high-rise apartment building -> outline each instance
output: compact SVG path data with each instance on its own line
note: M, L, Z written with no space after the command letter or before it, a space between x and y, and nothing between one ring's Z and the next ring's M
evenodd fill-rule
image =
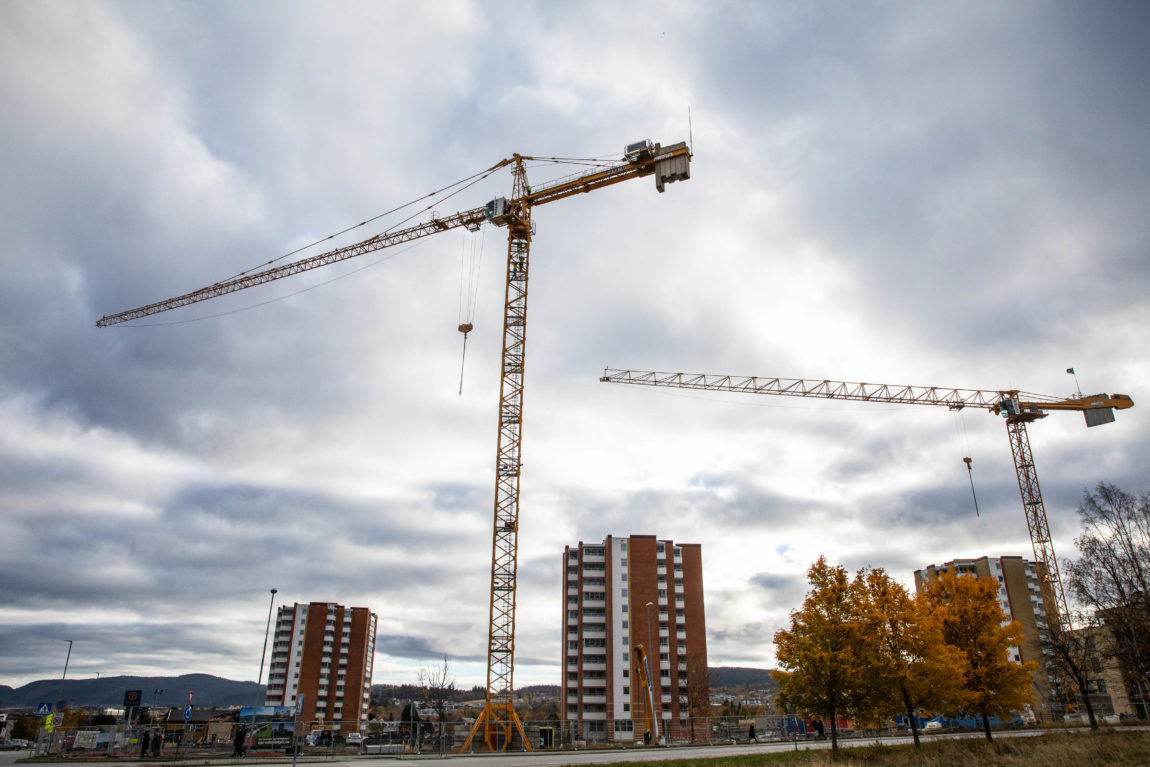
M1009 649L1010 658L1017 662L1035 661L1039 664L1032 677L1036 716L1047 721L1061 719L1063 704L1059 703L1057 695L1061 687L1053 666L1053 651L1044 643L1049 630L1046 610L1040 587L1043 565L1034 563L1019 556L990 557L984 556L976 559L955 559L940 565L931 565L915 572L915 588L921 593L925 581L939 572L952 571L959 575L974 575L980 578L993 577L999 582L999 601L1009 620L1018 621L1024 638L1020 646Z
M265 706L295 706L299 695L304 695L300 721L322 723L325 727L345 733L365 731L370 700L376 629L376 615L367 608L359 607L348 608L334 603L314 602L280 607L276 622Z
M634 645L642 645L648 654L658 735L675 739L694 739L707 737L705 720L693 721L691 716L706 717L709 701L701 551L699 544L678 544L652 536L608 537L603 542L566 547L563 554L563 639L561 712L573 737L591 741L643 739L646 728L646 694L633 670Z

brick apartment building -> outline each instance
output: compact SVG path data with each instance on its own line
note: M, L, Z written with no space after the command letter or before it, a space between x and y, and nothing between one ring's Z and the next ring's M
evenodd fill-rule
M691 715L706 716L709 703L701 550L699 544L680 544L650 536L608 537L602 542L565 547L563 555L563 584L561 712L572 737L589 741L630 740L644 737L647 694L631 671L634 644L647 648L654 688L654 714L661 738L682 739L706 737L706 723L692 722Z
M314 602L280 607L277 616L265 706L295 706L298 694L305 696L300 721L321 723L326 727L345 733L363 732L366 728L370 698L377 618L368 608L358 607L349 608L333 603Z
M1039 568L1045 567L1018 556L989 557L984 556L976 559L955 559L940 565L930 565L923 569L915 571L915 589L921 593L925 581L939 572L952 570L959 575L971 574L980 578L993 577L999 582L999 602L1009 619L1020 623L1024 639L1019 647L1009 648L1010 658L1017 662L1035 661L1039 665L1032 678L1035 715L1042 721L1060 721L1065 704L1059 701L1060 682L1053 668L1053 651L1044 644L1044 638L1048 630L1047 615L1041 591Z

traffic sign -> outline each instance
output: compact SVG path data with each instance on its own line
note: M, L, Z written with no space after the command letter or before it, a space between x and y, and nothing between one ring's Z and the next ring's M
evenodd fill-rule
M183 718L186 722L192 720L193 708L190 704L184 710Z
M123 705L124 707L137 706L141 705L142 694L142 690L125 690Z
M35 712L36 715L41 716L46 716L50 714L52 710L52 704L48 702L42 702L37 705Z

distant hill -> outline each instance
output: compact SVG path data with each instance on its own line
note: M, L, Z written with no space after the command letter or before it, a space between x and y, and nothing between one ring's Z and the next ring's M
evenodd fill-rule
M748 688L770 690L774 690L777 686L771 677L769 669L764 669L741 667L713 667L709 669L711 691L718 689Z
M559 685L550 685L543 684L539 685L534 685L517 688L516 692L520 697L527 698L541 697L546 698L559 698L561 689Z
M0 707L32 707L45 702L54 702L62 697L72 707L121 707L126 690L141 690L143 706L183 706L187 704L189 690L194 693L193 704L198 707L219 707L252 705L258 700L262 704L264 687L253 682L239 682L205 674L190 674L174 677L155 677L123 676L68 680L41 680L16 688L0 686Z

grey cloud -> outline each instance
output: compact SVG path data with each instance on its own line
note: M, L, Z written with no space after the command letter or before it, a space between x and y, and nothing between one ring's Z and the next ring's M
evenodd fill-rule
M351 263L154 318L172 325L96 330L96 317L194 289L266 261L521 151L541 155L603 155L643 136L667 143L684 137L690 103L697 149L690 182L657 194L648 178L536 210L524 435L521 579L535 614L523 614L518 660L553 668L557 633L546 630L562 542L644 532L702 544L745 539L746 558L706 559L708 576L745 581L760 609L726 614L721 592L708 591L712 663L760 658L803 583L785 564L815 547L851 568L880 565L904 580L926 561L986 553L1027 553L1027 535L1001 425L969 421L982 518L975 518L952 427L941 415L774 400L707 401L599 384L601 366L881 380L1061 392L1066 366L1137 398L1147 337L1147 96L1146 10L1056 3L919 9L720 4L702 9L659 6L660 30L650 31L651 5L495 9L462 2L450 19L420 6L354 6L342 24L312 6L214 3L140 7L107 1L60 16L31 3L12 7L0 32L0 94L12 115L1 127L5 282L0 289L0 507L0 618L6 679L51 678L56 667L28 649L58 631L92 636L84 663L250 675L261 644L267 587L289 600L331 599L370 606L381 614L381 655L418 661L445 651L480 664L485 632L505 232L435 237L363 271ZM1069 546L1080 489L1104 478L1138 491L1148 446L1140 406L1090 434L1056 414L1031 432L1053 534ZM461 251L482 241L484 258L461 398L458 303ZM503 173L435 207L445 214L511 191ZM535 184L572 168L532 163ZM393 225L395 216L338 240L346 243Z

